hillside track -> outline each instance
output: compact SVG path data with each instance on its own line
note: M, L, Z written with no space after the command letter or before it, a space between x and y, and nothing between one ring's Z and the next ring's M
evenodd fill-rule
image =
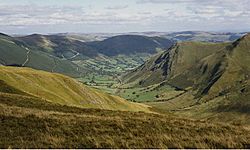
M26 51L27 49L26 56L26 60L25 61L22 65L23 68L29 61L29 57L30 49L25 47Z

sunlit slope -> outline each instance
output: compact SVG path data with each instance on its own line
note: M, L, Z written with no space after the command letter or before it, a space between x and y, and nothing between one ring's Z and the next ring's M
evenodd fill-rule
M228 43L216 43L194 42L182 42L184 43L179 43L173 46L169 49L164 52L153 57L146 62L141 66L130 72L123 77L123 81L126 85L126 83L133 84L141 86L146 86L155 84L163 81L170 80L177 80L172 84L177 84L177 82L181 82L182 86L180 87L185 87L190 86L193 84L192 80L194 76L186 77L181 77L192 69L191 68L204 58L212 54L222 50Z
M196 97L208 94L213 95L220 93L228 93L234 87L244 86L248 84L250 69L249 65L250 63L250 55L249 51L250 47L250 36L249 34L232 43L215 43L187 42L179 43L167 51L153 57L143 65L132 71L123 77L123 82L125 85L134 83L134 85L141 86L146 86L155 84L164 81L179 88L184 89L190 87L197 92Z
M158 99L154 102L148 104L164 111L173 112L185 116L189 116L200 119L206 119L250 124L250 120L249 116L250 112L250 42L250 35L248 34L233 43L219 43L214 44L208 43L201 43L189 42L179 43L168 51L152 58L143 65L125 76L123 81L125 86L131 87L148 87L148 85L153 85L163 82L177 88L183 92L182 94L172 96L172 98L164 99L159 102L156 101L158 100L163 98L162 94L158 95ZM167 90L165 95L172 95ZM201 46L193 46L197 44Z
M1 66L0 69L0 80L4 81L8 85L26 93L52 102L61 103L59 104L74 106L86 108L98 108L116 110L141 111L148 111L148 108L146 106L134 103L128 102L120 97L112 96L90 88L80 83L73 79L63 75L59 74L55 74L42 71L35 70L28 68L5 67Z

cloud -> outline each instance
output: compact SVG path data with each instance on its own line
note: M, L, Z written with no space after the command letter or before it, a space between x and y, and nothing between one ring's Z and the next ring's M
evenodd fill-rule
M68 22L78 18L76 14L80 13L84 15L84 13L83 9L79 7L65 6L60 7L52 6L47 6L27 5L0 5L0 25L26 25L47 24L55 24Z
M250 1L248 0L137 0L136 3L139 4L156 4L173 5L180 6L191 7L194 9L198 7L199 8L207 9L209 7L215 7L223 9L238 10L242 10L242 11L246 10L250 10L249 4L250 6Z
M106 29L110 27L120 26L124 26L121 30L128 27L132 29L155 29L153 30L164 29L168 30L172 29L189 28L193 30L212 27L210 29L223 28L226 26L233 28L250 25L250 21L250 0L208 0L210 1L202 0L137 0L136 3L119 3L125 1L121 0L113 0L114 2L108 6L101 4L97 6L95 3L87 3L83 5L50 5L42 4L44 5L28 4L23 5L21 4L0 4L0 24L1 28L11 26L15 27L20 26L20 27L49 26L68 26L66 27L75 26L82 26L82 28L93 26L98 26L98 29Z
M128 14L116 12L112 12L101 10L97 11L97 10L87 10L83 7L73 6L48 6L26 5L0 5L0 25L11 26L45 25L68 24L121 24L138 23L141 19L145 19L140 15L129 13ZM115 6L109 7L106 9L113 9L111 10L122 9L126 9L127 5L120 6Z
M207 1L199 0L137 0L137 4L151 4L152 8L154 4L156 5L160 4L166 6L165 11L165 16L168 16L168 19L177 20L190 21L194 21L201 20L199 21L209 20L213 20L214 18L214 22L219 21L217 20L224 21L229 21L233 20L237 22L237 21L241 21L244 19L247 21L249 21L250 13L249 14L250 10L249 4L250 6L250 1L248 0L211 0ZM172 10L168 8L170 8L175 8Z
M128 8L128 5L117 5L115 6L111 6L105 8L107 9L114 10L118 10Z
M146 11L142 11L144 12L138 12L138 14L143 15L152 15L152 12Z
M137 3L138 4L144 4L148 3L157 4L163 4L164 3L171 4L175 3L173 4L180 3L193 3L198 1L196 0L138 0ZM200 1L202 3L206 1Z

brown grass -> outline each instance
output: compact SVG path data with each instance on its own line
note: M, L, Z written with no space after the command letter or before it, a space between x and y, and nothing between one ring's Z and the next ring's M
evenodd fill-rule
M249 148L250 131L248 127L241 126L213 123L202 121L198 121L179 118L167 115L150 114L141 112L128 112L94 109L85 109L74 107L64 106L57 104L49 103L38 98L23 96L12 94L2 94L0 96L0 148Z

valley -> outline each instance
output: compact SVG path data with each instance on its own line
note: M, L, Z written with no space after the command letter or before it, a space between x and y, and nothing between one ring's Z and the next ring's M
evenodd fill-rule
M1 33L0 38L0 102L1 134L5 136L0 138L0 148L7 148L124 148L249 148L250 103L249 64L250 56L249 49L250 35L241 33L222 34L195 32L179 33L135 33L128 35L111 34L91 35L62 34L46 35L36 34L24 36L12 37ZM189 34L192 38L187 38L176 39L180 35ZM217 41L210 41L211 37Z
M250 149L250 0L106 0L95 1L91 0L0 0L0 149L123 149Z

